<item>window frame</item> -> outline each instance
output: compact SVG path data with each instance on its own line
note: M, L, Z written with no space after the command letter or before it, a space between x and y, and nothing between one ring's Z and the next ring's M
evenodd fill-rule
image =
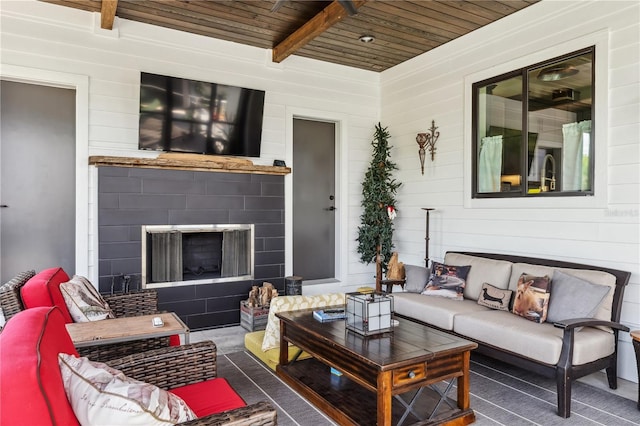
M596 146L596 107L598 87L601 84L596 84L597 66L596 43L589 46L507 72L471 83L471 199L507 199L573 197L593 197L596 193L596 163L595 159L597 155ZM588 174L591 185L589 190L579 191L556 191L532 193L528 193L529 182L527 178L528 162L528 152L527 148L529 129L529 75L531 70L541 68L589 53L591 54L591 103L590 107L591 125L591 136L589 142L589 165ZM520 170L521 186L520 191L478 192L478 165L479 151L478 134L479 122L478 118L479 110L479 89L494 83L521 77L522 108L521 113L521 136Z

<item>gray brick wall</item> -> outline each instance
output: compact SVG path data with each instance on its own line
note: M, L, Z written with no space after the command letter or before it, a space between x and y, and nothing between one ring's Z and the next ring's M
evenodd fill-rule
M246 299L252 285L261 285L265 281L271 282L283 295L284 291L284 176L270 175L114 167L98 167L98 223L100 292L121 291L123 274L131 276L130 289L140 288L141 260L141 225L196 224L255 224L255 259L254 280L175 287L158 289L160 310L175 311L191 329L197 329L239 324L239 301Z

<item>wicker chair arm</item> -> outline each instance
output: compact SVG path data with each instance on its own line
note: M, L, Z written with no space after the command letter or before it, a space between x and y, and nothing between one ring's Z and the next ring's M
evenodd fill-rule
M125 293L121 293L102 295L114 313L116 317L127 317L154 314L158 312L158 297L156 289L145 289L143 290L133 291Z
M217 377L217 352L215 344L210 341L203 341L197 343L163 348L136 354L108 361L108 365L121 371L127 376L134 379L153 384L163 389L169 390L178 387L211 379Z
M0 306L2 309L4 316L7 321L16 314L24 309L21 297L20 291L23 285L36 274L34 270L29 271L25 271L18 274L13 278L1 286L0 287Z
M230 426L275 426L277 423L277 412L268 402L262 401L252 405L207 416L191 421L180 423L181 426L217 426L221 425Z

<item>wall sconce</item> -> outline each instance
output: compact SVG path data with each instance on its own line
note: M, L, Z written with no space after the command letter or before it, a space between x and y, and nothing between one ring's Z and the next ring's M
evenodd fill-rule
M437 128L433 119L432 121L432 125L428 133L418 133L416 139L419 146L419 155L421 166L421 171L424 176L425 146L427 148L428 148L431 155L431 160L434 161L434 158L436 149L435 145L439 137L439 132L436 132Z

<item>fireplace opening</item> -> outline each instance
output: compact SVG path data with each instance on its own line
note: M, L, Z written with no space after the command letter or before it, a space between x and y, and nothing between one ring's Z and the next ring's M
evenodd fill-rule
M142 227L142 288L152 288L245 280L254 279L254 253L253 249L254 227L251 223L237 225L147 225Z

